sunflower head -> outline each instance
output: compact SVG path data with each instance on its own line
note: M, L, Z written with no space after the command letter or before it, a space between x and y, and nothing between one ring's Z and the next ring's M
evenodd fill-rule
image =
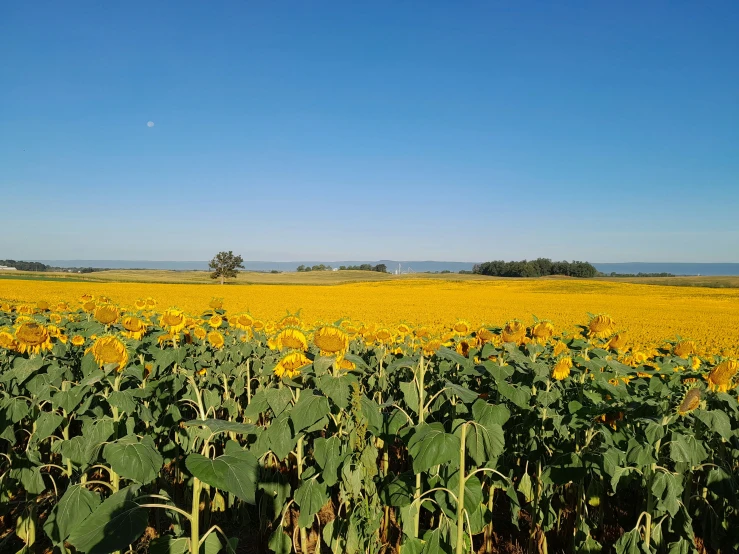
M85 343L85 339L83 336L79 335L74 335L71 339L71 344L74 346L78 346L76 347L83 346Z
M316 330L313 337L313 343L318 347L322 354L334 355L344 353L348 348L349 341L348 336L342 329L334 326L327 325Z
M570 371L573 365L571 357L562 357L555 365L553 369L552 378L556 380L562 380L566 378L570 375Z
M693 355L697 353L696 345L694 341L683 340L673 345L673 354L676 356L687 359L691 355Z
M82 303L83 304L94 300L94 296L92 294L86 293L80 296L80 303Z
M517 320L512 320L507 322L501 333L501 340L504 342L511 342L519 345L523 343L526 336L526 328L524 324Z
M281 319L278 323L278 328L284 328L289 327L300 328L302 323L298 313L294 314L289 313Z
M739 363L734 360L725 360L716 366L709 374L707 378L708 382L710 388L721 392L725 392L732 388L734 379L739 369Z
M391 332L386 328L379 328L375 333L375 337L377 341L383 344L390 344L393 340L393 336Z
M178 333L184 329L186 324L186 316L182 311L174 308L170 308L163 313L160 319L160 325L171 334Z
M280 350L287 349L291 350L304 351L308 350L308 342L306 336L300 329L287 327L278 333L274 340L276 348Z
M213 330L207 334L207 338L209 345L216 349L220 349L224 347L225 341L224 337L219 331Z
M534 341L540 344L544 344L553 336L554 332L554 327L552 323L548 321L540 321L533 326L531 333Z
M694 410L699 407L701 400L701 390L697 387L692 387L687 392L677 409L678 414L684 415Z
M118 309L114 306L110 305L101 305L96 308L94 312L94 316L96 320L104 325L111 325L117 322L120 316Z
M465 335L469 334L471 330L471 326L468 321L460 319L452 327L453 331L457 334L461 335Z
M301 374L301 369L311 363L310 359L307 358L303 352L292 352L285 355L278 363L273 370L274 374L281 378L285 376L291 379Z
M0 348L8 350L16 350L18 345L13 335L9 331L5 330L0 330Z
M418 338L423 339L427 339L432 335L427 327L417 327L414 331L414 335Z
M476 335L479 341L483 344L493 342L495 341L497 336L494 332L489 329L485 327L482 327L477 330Z
M470 347L471 347L470 341L464 339L457 342L456 347L456 352L465 357L469 356Z
M128 352L125 344L117 337L108 335L96 339L92 346L87 351L91 352L98 365L102 367L109 364L115 364L116 371L122 371L126 366L128 362Z
M615 322L608 314L600 314L593 316L588 324L588 336L596 338L606 338L613 334L615 327Z
M157 303L155 299L148 297L145 302L146 302L146 308L150 310L156 307Z
M431 339L424 343L422 348L424 356L429 357L433 356L442 346L442 343L440 339Z
M209 318L208 323L208 324L211 328L216 329L220 327L223 323L224 320L222 316L216 314Z
M22 353L26 353L37 354L42 351L48 350L52 349L51 336L47 328L37 323L31 321L27 321L20 324L15 332L15 340L17 344L17 350Z
M199 340L201 340L205 339L207 335L207 331L203 327L197 326L199 327L195 327L193 331L193 335Z
M605 346L606 349L613 350L625 350L627 341L626 336L622 333L617 333L612 336L608 341Z
M214 297L210 300L209 305L209 307L214 310L219 310L223 309L224 299L219 297Z
M146 300L144 299L137 299L134 304L135 308L138 310L144 310L146 307Z
M45 311L49 310L49 304L48 302L43 300L39 300L36 304L37 309L41 311Z
M124 316L121 322L125 330L122 335L132 339L139 340L143 337L146 332L146 323L137 317L128 315L130 316Z
M411 329L409 325L402 323L398 325L396 329L398 333L399 334L404 337L404 336L408 335L411 331Z

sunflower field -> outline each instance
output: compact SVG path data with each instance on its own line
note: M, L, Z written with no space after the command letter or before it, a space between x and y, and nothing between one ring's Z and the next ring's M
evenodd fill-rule
M739 411L736 348L724 335L722 348L683 338L634 342L610 314L584 314L580 325L558 330L551 321L509 319L490 325L466 318L425 324L360 322L347 319L306 322L299 312L261 320L250 312L225 310L223 299L214 298L201 309L164 308L148 296L120 305L102 295L84 294L79 298L0 303L0 552L215 554L219 552L338 553L650 553L739 552Z

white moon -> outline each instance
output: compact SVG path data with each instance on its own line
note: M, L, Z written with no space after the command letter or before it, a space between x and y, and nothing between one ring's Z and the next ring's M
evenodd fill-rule
M153 121L148 121L147 124L148 127L151 128L155 126L153 125L155 125Z

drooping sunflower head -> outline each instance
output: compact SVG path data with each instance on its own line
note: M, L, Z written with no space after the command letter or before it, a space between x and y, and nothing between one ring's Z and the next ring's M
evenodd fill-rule
M128 354L126 346L118 337L108 335L96 339L92 346L87 351L92 353L94 358L100 367L110 364L115 364L114 369L120 372L125 368L128 362Z
M356 365L352 362L346 359L347 358L343 358L338 362L339 368L339 369L343 370L348 371L352 370L356 368Z
M111 325L117 322L120 316L120 312L115 306L111 305L99 305L94 312L94 316L96 320L104 325Z
M457 334L461 335L465 335L469 334L471 330L471 326L469 322L465 320L459 319L452 327L453 331Z
M677 409L678 414L684 415L694 410L699 407L701 400L701 390L697 387L692 387L687 392Z
M135 308L138 310L144 310L147 306L146 299L137 299L134 304Z
M146 308L150 310L156 307L157 304L156 300L150 297L149 296L146 300Z
M91 313L95 311L97 307L97 305L94 300L90 300L82 304L82 309L87 313Z
M124 317L121 322L125 330L122 335L132 339L139 340L143 337L146 332L146 323L139 318L138 317L129 315Z
M562 357L555 365L552 372L552 378L556 380L562 380L566 378L570 375L570 371L573 365L571 357Z
M611 337L605 346L606 349L615 350L624 350L626 347L627 340L625 335L622 333L617 333Z
M265 329L265 324L263 321L255 319L252 324L252 329L256 331L261 331Z
M52 349L51 336L46 327L35 322L27 321L20 324L15 332L15 340L17 344L17 350L22 353L26 353L37 354L42 351Z
M430 337L431 334L428 328L423 326L421 327L417 327L414 331L414 335L418 338L422 339L426 339Z
M69 311L69 305L67 302L61 301L56 304L55 309L58 312L64 312Z
M220 327L223 323L223 317L217 314L211 316L208 321L208 324L211 328L216 329Z
M16 350L18 345L13 335L7 330L0 330L0 348L8 350Z
M589 337L600 338L607 338L615 331L615 322L608 314L597 314L591 318L588 324L588 333Z
M281 378L285 376L292 379L300 374L302 368L312 363L305 355L304 353L299 351L286 354L278 363L273 370L274 374Z
M287 349L301 351L306 351L308 348L308 342L306 336L300 329L288 327L279 332L275 338L275 342L276 348L280 350Z
M205 339L207 335L207 331L202 327L198 326L199 327L195 327L193 331L193 335L199 340L201 340Z
M71 343L72 345L77 347L82 346L85 344L85 339L83 336L79 335L74 335L71 339Z
M224 347L225 341L224 337L219 331L213 330L207 334L207 338L208 342L212 347L216 349L220 349Z
M186 324L186 316L182 311L174 308L170 308L163 313L160 319L160 325L164 328L171 334L178 333L184 329Z
M278 322L278 328L285 328L289 327L300 328L302 323L298 313L294 314L287 313L289 314L285 316Z
M739 363L734 360L725 360L716 366L709 374L707 378L709 386L712 390L714 389L721 392L725 392L732 388L734 379L739 369Z
M92 294L86 293L80 296L80 303L82 303L83 304L94 300L94 296Z
M503 342L511 342L521 345L526 337L526 326L521 322L517 320L512 320L507 322L501 333L501 338Z
M403 336L403 337L407 335L411 332L411 330L410 326L404 323L400 323L396 328L399 335Z
M219 297L214 297L210 300L209 305L209 307L214 310L221 310L223 306L224 302L224 299Z
M553 357L557 357L561 354L569 351L567 344L561 341L558 341L554 347L553 352Z
M554 332L554 328L553 324L549 321L540 321L533 326L531 333L534 341L540 344L544 344L553 336Z
M673 345L673 354L676 356L687 359L689 356L697 353L696 345L694 341L687 340L683 340Z
M49 310L49 304L48 302L43 300L39 300L36 304L37 309L41 311L45 311Z
M442 346L442 341L439 339L430 339L424 343L422 348L424 356L429 357L433 356Z
M348 348L349 342L348 335L341 329L334 326L327 325L321 327L315 331L313 338L313 342L319 349L321 353L331 355L344 353Z
M16 306L15 310L17 314L22 315L30 315L34 314L37 310L35 306L29 305L18 305L20 306Z
M469 357L469 353L471 345L469 340L461 339L456 345L456 352L465 357Z
M476 332L476 336L479 341L483 344L493 342L495 341L497 335L492 331L486 327L480 327Z

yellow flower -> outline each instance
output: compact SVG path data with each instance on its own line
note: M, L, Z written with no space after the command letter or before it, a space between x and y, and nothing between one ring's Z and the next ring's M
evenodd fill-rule
M95 319L101 323L105 325L109 325L113 324L117 321L120 316L118 309L114 306L110 305L101 305L96 308L94 314Z
M457 343L456 348L457 353L465 357L469 356L470 345L469 341L463 340L462 340Z
M382 328L375 331L375 336L378 341L383 344L388 344L392 342L393 336L391 332L386 328Z
M332 326L323 326L314 332L313 342L320 350L323 354L340 354L344 352L348 349L348 336L342 329Z
M240 314L234 318L230 316L229 320L230 324L238 329L243 330L248 330L253 325L254 321L252 317L247 314Z
M573 365L571 357L562 357L556 364L554 368L552 373L552 377L557 380L562 380L566 378L570 375L570 371Z
M588 326L588 334L590 337L601 338L605 338L609 336L614 332L615 326L614 320L609 316L605 314L599 314L590 319Z
M208 333L207 338L208 342L213 348L220 349L224 346L225 341L223 335L219 332L214 330Z
M689 355L696 354L696 344L692 341L684 340L677 343L673 348L673 355L683 358L688 358Z
M164 345L172 341L178 342L180 338L178 334L167 333L157 336L157 341L159 345Z
M338 362L339 366L340 369L349 371L355 369L355 364L347 359L343 358Z
M432 339L423 344L422 348L424 356L429 357L433 356L441 347L443 345L439 339Z
M16 306L16 313L18 314L27 315L31 315L35 313L37 309L33 306L27 305Z
M497 335L492 331L484 327L482 327L476 331L476 336L482 344L491 342L495 342Z
M300 375L302 368L310 364L312 362L301 352L293 352L284 356L275 367L273 371L279 378L286 376L291 379L299 375Z
M50 314L49 315L49 320L54 323L57 324L61 323L62 319L62 316L56 313L52 313Z
M222 324L223 322L223 318L219 315L216 314L211 317L208 321L209 326L215 329L219 328Z
M511 320L505 326L501 334L503 342L511 342L521 345L526 337L526 327L519 320Z
M97 307L96 303L92 300L85 302L82 306L83 310L88 313L92 313L96 308Z
M84 304L86 303L94 300L94 296L92 294L86 293L80 296L80 303Z
M125 316L122 320L122 325L125 330L122 334L128 338L139 340L143 337L146 332L146 325L140 318L133 316Z
M553 357L557 357L561 354L568 352L569 350L567 346L564 342L560 341L558 341L553 350Z
M137 299L134 304L135 308L138 310L143 310L146 308L147 304L145 299Z
M186 317L182 311L174 308L170 308L163 313L160 319L160 325L164 328L171 334L178 333L185 328L186 321Z
M39 300L36 305L39 310L43 311L47 311L49 308L49 303L43 300Z
M551 322L547 321L541 321L535 325L532 329L532 336L535 342L539 344L544 344L553 336L554 332L554 327Z
M207 331L202 327L197 327L193 330L193 334L198 340L202 340L205 339L207 335Z
M425 339L430 337L430 332L428 328L424 327L419 327L415 329L414 333L417 338Z
M298 329L292 328L284 328L275 338L276 348L281 350L284 349L299 350L304 351L308 349L308 342L304 333Z
M17 344L14 337L11 333L6 330L2 330L4 331L0 331L0 347L9 350L17 350Z
M252 324L252 328L257 331L261 331L265 328L265 324L263 321L259 320L254 320Z
M621 350L625 349L626 343L626 337L621 333L617 333L611 337L605 346L606 349L615 350Z
M51 337L47 329L43 326L34 322L24 322L15 330L15 338L17 345L17 350L22 353L26 353L37 354L42 351L52 349Z
M701 361L699 357L697 356L692 356L691 361L691 367L694 371L699 369L701 365Z
M122 371L128 363L128 353L125 345L121 340L114 336L104 336L97 339L87 351L92 353L97 363L102 367L109 364L115 364L116 371Z
M151 309L153 309L157 304L156 300L150 297L149 296L146 300L146 308Z
M222 299L224 298L218 298L214 297L209 301L209 306L211 309L218 310L222 309L224 300Z
M410 333L412 329L406 324L402 323L397 326L397 332L402 336L404 336Z
M55 309L58 312L65 312L69 310L69 306L67 302L57 302Z
M296 315L292 314L288 314L279 321L278 328L292 327L296 327L297 328L301 326L301 322L300 318Z
M85 338L83 336L79 335L74 335L71 340L72 345L75 346L83 346L85 342Z
M715 367L710 373L707 378L709 386L712 390L715 389L721 392L727 392L732 386L732 382L739 369L739 363L734 360L725 360Z
M461 335L465 335L470 333L471 327L469 323L465 320L460 319L452 327L454 332Z

